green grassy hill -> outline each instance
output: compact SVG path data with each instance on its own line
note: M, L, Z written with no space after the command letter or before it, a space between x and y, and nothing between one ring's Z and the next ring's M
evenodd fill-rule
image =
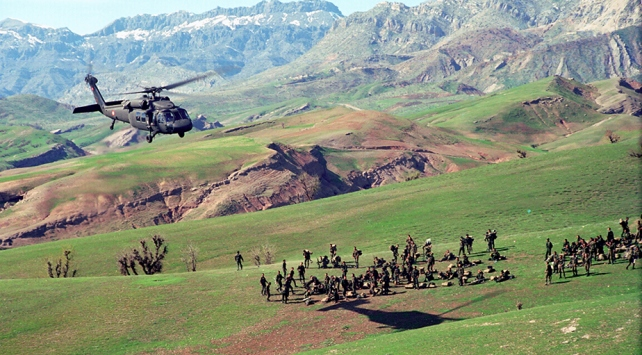
M389 353L426 345L425 340L445 353L459 353L458 344L474 343L471 353L517 353L549 343L560 352L587 353L631 353L640 342L640 315L625 309L639 309L640 271L624 270L624 265L595 264L594 275L558 280L551 286L543 286L543 256L545 239L550 237L558 251L564 238L604 234L608 226L615 228L620 217L635 216L641 212L639 160L628 156L628 151L638 146L635 139L615 144L563 151L286 207L267 211L79 238L0 251L0 345L6 353L30 353L48 351L63 353L193 353L296 352L349 343L327 351ZM402 243L408 233L417 239L432 238L436 255L456 248L459 235L470 233L476 237L474 259L487 259L481 235L488 227L499 230L498 247L509 259L495 264L496 269L509 269L517 278L506 282L415 291L398 288L397 295L331 305L314 305L267 303L259 294L258 278L263 271L271 279L281 265L250 267L248 250L267 241L277 247L277 259L286 258L290 267L299 264L303 247L313 250L314 257L325 254L329 243L339 244L339 255L347 256L354 245L365 251L361 265L367 265L374 256L390 258L389 244ZM118 277L116 255L151 234L161 234L171 246L163 274L154 276ZM72 248L80 278L47 280L44 259L57 257L65 249ZM179 251L189 242L200 248L198 272L185 274ZM236 249L246 254L246 269L241 273L232 268ZM565 335L558 330L574 323L577 330ZM313 268L308 272L322 278L324 271ZM524 303L524 311L514 312L517 301ZM607 331L612 340L607 348L603 339ZM617 311L608 317L605 309ZM438 263L437 268L443 270L446 263Z

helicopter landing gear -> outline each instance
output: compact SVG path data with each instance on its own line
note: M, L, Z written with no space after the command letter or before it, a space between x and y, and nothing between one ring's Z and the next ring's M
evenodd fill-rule
M146 140L148 143L152 143L153 139L157 133L158 132L154 132L150 131L148 135L146 136Z
M179 132L178 135L181 139L182 138L184 137L184 132Z
M111 124L110 126L110 130L113 130L114 129L114 125L116 120L114 119L113 119Z

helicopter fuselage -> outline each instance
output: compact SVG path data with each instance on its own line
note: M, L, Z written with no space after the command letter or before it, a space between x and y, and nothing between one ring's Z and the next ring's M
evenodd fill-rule
M74 108L73 113L78 113L99 112L113 120L110 128L113 129L115 121L119 121L130 124L133 127L142 130L148 131L147 141L151 143L156 134L177 134L181 137L193 127L191 120L186 110L177 106L167 97L159 96L155 94L151 96L145 95L137 99L105 102L96 85L97 79L88 74L85 81L89 84L97 104Z

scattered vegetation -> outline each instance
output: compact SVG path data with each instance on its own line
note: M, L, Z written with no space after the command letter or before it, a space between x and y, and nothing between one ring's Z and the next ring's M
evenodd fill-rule
M609 140L612 144L616 143L620 141L621 137L611 130L607 130L605 134L605 135Z
M148 244L148 241L144 240L144 239L140 241L141 249L133 249L130 253L126 252L118 257L119 270L122 275L127 276L132 274L139 275L136 269L136 262L140 267L145 275L151 275L162 272L163 264L163 260L168 252L168 249L164 239L158 235L153 235L152 240L154 247L152 250Z
M187 272L196 272L197 265L197 261L199 249L194 244L190 242L182 251L182 260L185 264Z
M277 249L276 246L266 241L263 245L252 247L249 252L255 265L258 267L260 267L262 259L265 265L269 265L274 262Z
M72 258L72 250L63 250L63 257L59 258L55 263L55 268L51 260L46 260L47 268L47 273L50 278L60 278L75 277L77 273L76 269L72 270L70 265Z

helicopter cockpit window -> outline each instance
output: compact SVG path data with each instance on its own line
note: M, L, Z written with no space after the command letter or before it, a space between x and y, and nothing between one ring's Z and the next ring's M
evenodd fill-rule
M164 114L165 120L167 123L171 123L174 122L174 116L171 111L167 111L162 114L163 116Z
M186 110L182 109L178 109L177 112L177 116L181 118L179 119L189 119L189 116Z

